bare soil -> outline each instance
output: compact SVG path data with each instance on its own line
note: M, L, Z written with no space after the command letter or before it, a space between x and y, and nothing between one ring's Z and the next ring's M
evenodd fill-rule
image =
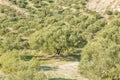
M52 78L49 80L90 80L80 75L79 71L78 73L78 68L79 62L77 61L75 62L59 62L55 63L42 66L43 68L44 73L47 75L48 75L48 77Z
M87 6L90 10L93 10L99 12L99 13L103 13L107 10L115 11L117 11L115 10L120 11L120 0L89 0Z

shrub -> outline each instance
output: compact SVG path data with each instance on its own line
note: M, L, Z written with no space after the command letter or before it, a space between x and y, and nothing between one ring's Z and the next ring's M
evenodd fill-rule
M90 32L95 33L99 31L105 26L105 22L101 20L99 20L95 22L89 26L88 25L87 31Z
M115 22L115 24L111 23L110 25L105 26L105 28L99 32L98 32L96 36L97 36L94 40L90 41L83 49L81 57L80 68L80 73L86 76L95 80L119 80L120 78L120 61L119 63L120 59L120 37L119 35L120 29L118 24L117 26Z
M112 15L113 13L114 12L108 10L104 12L108 15Z
M85 75L86 76L95 80L119 80L120 78L120 61L119 63L120 59L120 55L119 53L120 49L120 45L118 45L110 40L102 38L99 38L90 43L86 45L86 46L83 50L81 58L82 58L80 64L80 73Z
M25 70L23 71L19 71L13 74L11 74L5 79L8 80L48 80L46 76L41 72L38 72L34 70Z
M45 73L41 72L40 63L37 59L34 59L34 58L28 61L25 61L21 60L19 53L23 51L18 52L20 51L14 51L5 53L1 56L0 57L0 61L2 73L3 72L8 76L5 76L5 80L47 80L47 77L43 74Z

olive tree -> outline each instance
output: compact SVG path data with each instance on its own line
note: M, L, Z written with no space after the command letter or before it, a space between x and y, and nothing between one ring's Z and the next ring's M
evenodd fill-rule
M55 54L56 54L60 55L61 53L64 54L70 52L68 51L73 51L77 48L79 48L83 47L84 43L85 45L85 40L83 40L82 36L80 31L76 29L71 27L71 26L49 26L42 29L43 30L38 31L31 35L30 41L30 45L32 49L36 49L40 50L44 52Z

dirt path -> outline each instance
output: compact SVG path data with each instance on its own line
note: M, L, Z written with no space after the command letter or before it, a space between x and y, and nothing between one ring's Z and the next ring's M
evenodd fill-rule
M44 71L47 76L48 74L48 77L52 78L49 80L89 80L83 77L79 74L78 69L79 62L57 62L59 63L50 64L45 66L41 66L43 67L43 71Z
M30 14L28 13L24 10L25 9L20 8L17 6L6 0L0 0L0 4L3 5L9 6L10 7L23 14L27 16L28 15Z

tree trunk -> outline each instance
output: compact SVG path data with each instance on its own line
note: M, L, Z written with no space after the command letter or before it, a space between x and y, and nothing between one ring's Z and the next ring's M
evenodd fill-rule
M60 55L61 50L59 49L57 49L56 52L57 55Z

